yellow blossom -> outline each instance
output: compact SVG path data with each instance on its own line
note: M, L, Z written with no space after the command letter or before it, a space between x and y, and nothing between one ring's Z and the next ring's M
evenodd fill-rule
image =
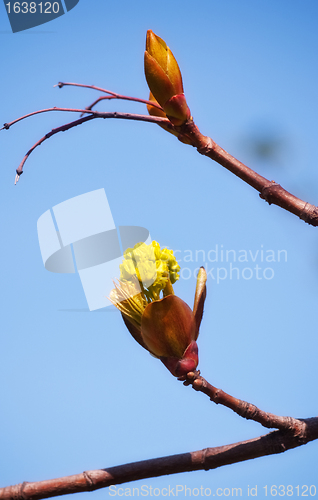
M165 248L161 249L159 244L154 241L149 245L140 243L125 251L123 262L120 266L120 277L110 295L110 300L120 311L126 326L131 334L138 343L156 357L160 359L174 376L181 376L195 369L198 363L198 348L196 342L202 317L206 290L206 274L203 267L199 270L193 311L182 299L174 295L172 286L179 278L180 267L177 262L172 250Z

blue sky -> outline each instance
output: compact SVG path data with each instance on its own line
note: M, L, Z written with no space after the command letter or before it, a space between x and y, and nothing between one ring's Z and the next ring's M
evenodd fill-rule
M318 414L314 398L317 376L316 308L318 292L317 230L277 207L265 204L254 190L215 163L152 124L112 120L96 120L49 139L30 156L18 185L14 186L15 171L27 150L45 133L75 117L60 112L31 117L0 134L1 148L2 319L0 381L0 436L2 460L0 487L25 481L37 481L130 462L241 441L267 433L260 425L242 419L178 382L128 335L118 312L110 308L89 312L78 275L54 274L44 270L36 230L37 220L45 211L68 199L104 187L116 225L144 226L160 244L178 250L183 275L174 291L192 306L195 286L195 268L204 264L208 271L208 295L199 339L200 371L214 385L271 413L307 418ZM143 72L143 54L147 28L165 39L181 66L188 105L201 131L248 165L309 203L318 204L317 80L318 8L316 1L233 0L189 2L111 2L82 0L67 14L43 26L12 34L4 6L0 6L1 63L1 124L31 111L54 106L84 108L100 94L91 90L53 87L59 80L97 85L120 93L147 98L148 91ZM292 451L210 471L145 480L126 486L162 488L181 484L190 488L243 488L258 486L258 498L265 498L264 485L315 485L317 442ZM143 104L110 101L98 109L145 113ZM109 490L100 490L80 498L104 498L110 496ZM258 153L264 143L270 150L265 156ZM255 265L261 269L257 279Z

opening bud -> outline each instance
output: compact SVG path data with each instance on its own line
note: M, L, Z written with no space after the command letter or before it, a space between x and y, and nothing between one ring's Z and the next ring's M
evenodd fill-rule
M161 106L172 123L176 125L181 125L190 118L191 115L184 96L182 77L178 64L173 54L170 49L162 39L156 35L151 30L147 30L146 49L144 58L145 72L146 79L150 90L154 97Z

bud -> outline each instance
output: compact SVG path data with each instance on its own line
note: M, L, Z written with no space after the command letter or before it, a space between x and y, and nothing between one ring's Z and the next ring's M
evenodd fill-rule
M206 297L206 287L207 275L204 267L200 267L197 277L197 279L195 295L193 311L195 319L196 329L196 338L198 335L204 309L204 305Z
M144 55L145 73L146 79L151 92L163 109L170 121L175 125L179 126L189 119L191 115L185 99L181 73L178 64L171 51L164 41L150 30L147 32L145 57Z
M151 106L150 104L147 104L147 108L149 115L154 116L162 117L163 118L167 118L166 113L161 109L155 106ZM152 94L152 92L150 92L148 100L156 104L159 104ZM177 135L177 133L172 130L171 131L172 134ZM161 125L159 126L163 126L165 125ZM167 127L166 130L168 130Z
M203 313L203 307L206 294L206 273L203 267L199 271L193 310L181 299L174 294L172 285L178 280L180 267L175 258L172 250L162 249L156 241L149 245L139 244L125 252L119 281L110 295L110 300L120 311L128 330L137 342L154 356L160 359L174 376L178 377L196 369L198 362L198 350L196 342ZM135 265L135 271L131 268Z
M186 144L190 145L193 143L187 137L180 134L175 130L168 127L167 125L163 124L159 124L160 128L161 127L168 132L176 136L182 142ZM165 112L156 107L149 104L147 104L147 108L149 115L167 118L167 116ZM150 101L159 104L156 100L151 92L150 91L149 100Z
M169 295L162 299L154 302L148 305L143 314L141 324L141 331L142 337L149 350L161 360L173 375L178 376L183 375L189 371L194 371L198 364L198 352L195 340L196 336L196 327L193 313L189 306L181 299L174 295ZM192 343L191 348L191 357L186 351Z

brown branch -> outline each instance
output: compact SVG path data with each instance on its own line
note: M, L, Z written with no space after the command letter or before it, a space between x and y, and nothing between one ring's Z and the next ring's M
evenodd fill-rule
M50 107L52 108L48 108L40 110L35 111L22 116L10 122L4 124L2 128L0 128L0 131L6 129L4 130L9 130L9 128L13 125L25 119L38 114L55 111L75 112L78 113L87 113L86 110L78 109L74 108L70 108ZM92 111L91 114L98 114L98 112Z
M252 404L231 396L222 390L215 387L210 384L201 376L199 371L190 372L185 376L178 378L187 386L192 385L193 389L197 391L202 392L208 396L214 403L223 405L229 408L242 417L259 423L266 428L274 428L292 433L295 436L300 436L303 431L303 424L301 420L290 417L284 417L275 415L264 411Z
M192 118L180 127L173 126L169 120L164 118L153 116L136 115L125 113L104 113L96 112L91 109L98 102L103 99L122 99L139 102L157 107L161 110L161 107L152 101L121 95L116 93L96 86L72 83L68 82L61 82L57 85L61 88L66 85L94 89L110 95L98 98L89 106L83 110L78 110L66 108L50 108L34 112L19 118L10 123L6 123L0 130L7 129L14 124L21 120L29 117L35 114L42 113L49 111L64 111L79 112L86 115L103 118L120 118L146 121L163 125L173 131L179 133L178 137L181 141L196 147L199 153L213 159L247 183L260 193L260 197L270 204L274 204L296 215L307 223L314 226L318 226L318 207L308 203L300 199L287 191L274 181L270 181L257 173L232 156L219 146L209 137L203 135L194 123ZM32 151L48 137L45 136L27 153L17 170L17 175L16 180L22 172L22 168L27 158ZM66 130L72 126L63 126L55 131ZM76 125L82 123L77 121ZM49 137L54 134L50 133Z
M15 184L16 185L20 177L23 172L23 168L26 161L32 152L46 140L59 132L65 131L92 119L97 118L97 115L90 115L81 118L77 120L64 125L57 128L53 129L34 144L28 151L21 162L18 168L16 169Z
M74 86L96 90L110 95L108 96L104 96L97 99L89 106L86 108L88 111L100 101L102 100L113 99L126 100L141 103L155 107L162 111L163 111L162 107L157 102L143 99L130 96L122 95L109 90L94 86L95 85L89 85L67 82L59 82L56 86L62 88L65 86Z
M32 152L47 139L60 132L68 130L76 126L96 118L112 118L142 121L159 124L164 124L169 128L173 129L174 128L168 119L165 118L147 115L142 115L129 113L111 112L107 112L89 111L89 115L79 118L79 119L64 125L53 129L34 144L28 151L24 157L16 171L15 184L18 182L20 176L23 172L23 168L26 161ZM37 114L53 111L79 112L87 115L87 110L70 108L64 108L54 107L41 110L39 110L23 116L11 122L5 124L0 130L7 129L7 130L14 124L24 119Z
M94 101L93 103L86 107L85 106L85 110L87 110L87 112L91 111L97 104L103 100L107 100L116 99L117 97L111 95L109 96L101 96ZM84 114L83 112L81 116Z
M147 115L142 115L129 113L111 112L101 112L97 111L78 108L72 108L52 107L47 109L38 110L28 114L22 116L10 122L4 124L0 130L8 130L13 125L25 119L38 114L55 111L64 112L72 112L84 114L91 114L97 117L102 118L117 118L130 119L140 121L145 121L160 124L165 124L169 128L174 129L174 127L169 120L165 118Z
M57 82L59 83L53 86L56 87L62 88L65 86L74 86L78 87L91 89L95 90L112 95L116 96L118 94L112 91L99 87L92 85L81 84L77 83L69 82Z
M208 470L265 456L281 453L305 444L318 438L318 417L302 420L303 431L301 436L294 436L284 431L275 431L263 436L245 441L219 447L205 449L192 452L142 461L109 468L85 472L71 476L37 482L26 482L14 486L10 486L0 489L0 500L37 500L62 495L91 491L106 487L143 479L199 470Z
M309 224L314 226L318 226L318 207L308 203L298 198L287 191L274 181L270 181L257 173L232 156L219 146L209 137L203 136L192 120L188 120L182 127L176 128L180 133L181 136L186 136L197 149L199 153L208 157L217 162L240 178L255 189L260 192L260 197L270 204L274 204L296 215Z

